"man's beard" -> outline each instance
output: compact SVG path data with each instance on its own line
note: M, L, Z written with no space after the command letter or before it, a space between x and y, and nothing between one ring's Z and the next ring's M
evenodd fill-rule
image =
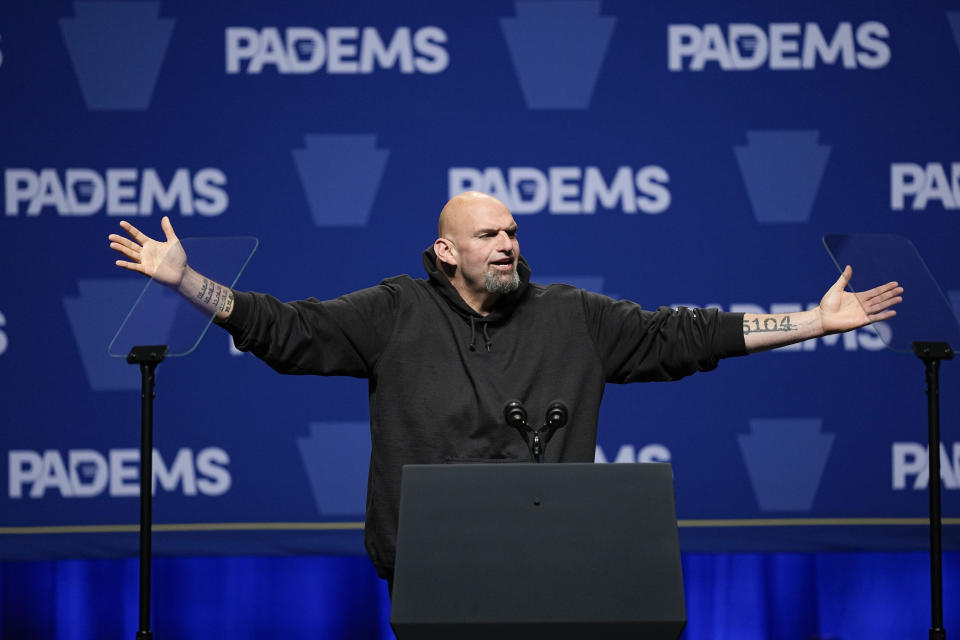
M493 294L508 294L517 290L520 285L520 278L517 269L515 268L508 274L494 272L490 270L486 271L485 276L484 285L487 292Z

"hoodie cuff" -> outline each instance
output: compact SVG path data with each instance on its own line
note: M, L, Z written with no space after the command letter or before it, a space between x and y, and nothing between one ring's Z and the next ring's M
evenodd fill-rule
M719 323L718 342L719 354L721 358L743 356L748 354L745 344L745 337L743 331L743 313L720 312Z
M233 335L236 336L241 332L246 323L250 313L251 305L251 293L234 291L234 304L233 309L229 317L223 320L219 320L215 318L215 323L224 328Z

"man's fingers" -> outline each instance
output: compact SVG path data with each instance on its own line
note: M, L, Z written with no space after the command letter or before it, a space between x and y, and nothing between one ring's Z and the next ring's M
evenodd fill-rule
M139 247L135 249L129 247L115 242L112 242L109 247L131 259L139 262L140 256Z
M135 243L131 240L122 236L115 234L110 234L107 239L113 243L120 244L127 248L135 251L139 251L141 249L140 245Z
M176 242L178 238L177 237L173 229L172 224L168 216L164 216L161 221L161 227L166 237L166 240L170 242Z
M142 245L143 243L151 239L127 221L121 221L119 224L134 240Z
M872 322L876 322L888 319L896 315L897 312L894 310L888 310L883 312L875 314L870 314L867 318Z
M138 263L134 263L126 261L120 260L115 261L116 266L141 273L145 273L142 266Z
M900 294L903 290L896 281L892 281L861 293L862 296L867 297L871 297L891 292L898 289Z
M852 276L852 268L849 264L844 269L839 278L833 286L832 289L836 289L842 291L847 287Z
M875 302L869 305L865 308L868 314L871 315L888 309L902 302L902 297L895 297L880 301Z
M904 290L897 281L892 281L864 292L857 293L856 298L872 323L873 322L890 317L895 314L879 316L879 314L902 302Z
M841 275L840 280L844 282L844 286L848 285L852 277L852 268L850 265L846 265Z
M891 282L861 294L858 297L864 305L873 305L886 303L892 299L899 298L897 302L903 301L901 297L905 290L895 282Z
M902 301L902 294L904 293L904 289L901 287L897 287L892 289L889 289L876 296L875 295L875 299L882 302L894 299L898 300L896 302Z

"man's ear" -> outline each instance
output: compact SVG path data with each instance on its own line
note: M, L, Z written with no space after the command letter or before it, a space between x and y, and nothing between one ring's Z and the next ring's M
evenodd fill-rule
M448 239L440 237L434 242L434 250L439 261L451 267L457 267L457 254L456 249L452 242Z

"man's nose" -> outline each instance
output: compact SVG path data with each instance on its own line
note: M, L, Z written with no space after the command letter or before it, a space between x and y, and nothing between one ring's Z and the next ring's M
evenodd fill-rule
M498 244L498 250L502 251L505 253L512 253L513 247L512 239L506 231L500 231L497 236Z

